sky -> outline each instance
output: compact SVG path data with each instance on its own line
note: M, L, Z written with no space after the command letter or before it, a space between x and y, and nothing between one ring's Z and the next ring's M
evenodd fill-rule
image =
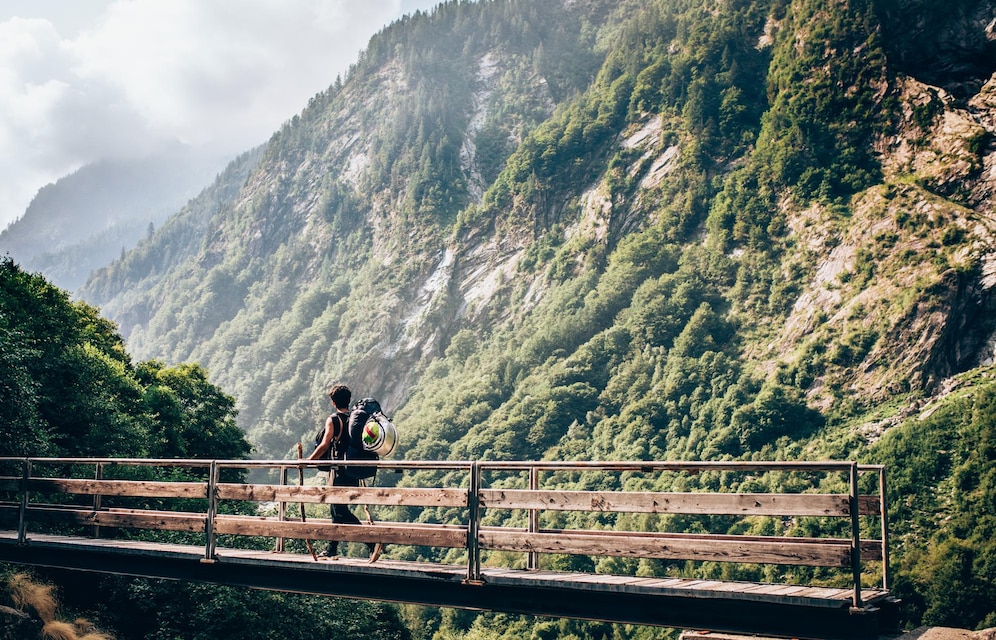
M0 0L0 231L22 215L38 189L96 159L134 157L176 143L200 145L235 154L263 142L286 121L303 110L309 98L328 87L354 63L372 35L394 21L419 9L428 11L442 0Z

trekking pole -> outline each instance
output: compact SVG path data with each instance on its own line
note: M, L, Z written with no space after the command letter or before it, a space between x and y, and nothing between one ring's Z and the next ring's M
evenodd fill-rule
M383 550L383 543L377 541L369 557L369 562L372 563L376 562ZM373 525L374 523L368 503L363 505L367 516L368 524ZM359 483L364 489L367 485L366 480L360 480Z
M305 538L305 543L314 561L318 562L318 557L314 549L310 539ZM300 503L301 519L302 524L306 522L305 507L304 501ZM303 486L304 482L304 468L299 465L299 486ZM303 459L303 450L302 445L299 441L297 444L298 459L299 461Z

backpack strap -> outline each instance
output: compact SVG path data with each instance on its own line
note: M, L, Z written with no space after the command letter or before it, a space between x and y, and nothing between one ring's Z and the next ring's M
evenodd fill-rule
M343 434L345 433L346 425L340 413L337 411L330 415L330 419L334 419L333 436L330 445L330 457L337 459L345 459L345 447L342 446L343 440Z

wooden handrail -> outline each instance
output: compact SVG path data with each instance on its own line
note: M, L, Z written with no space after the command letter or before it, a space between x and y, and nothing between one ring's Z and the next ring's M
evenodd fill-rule
M845 494L764 494L758 493L736 494L694 492L688 493L581 491L485 490L480 491L482 505L489 508L654 513L674 513L708 515L757 515L850 517L849 495Z
M399 506L452 507L468 507L467 490L439 488L435 489L415 488L307 486L287 485L267 485L220 483L218 487L218 498L224 500L287 502L298 502L328 504L334 503Z
M482 553L493 551L527 553L527 565L536 569L538 554L565 554L850 568L854 589L854 607L861 607L862 561L882 561L883 589L889 579L884 467L846 462L723 462L425 461L350 461L350 466L374 466L384 471L457 471L465 486L435 487L380 486L364 487L303 486L286 484L287 469L312 469L328 461L163 460L96 458L0 458L0 497L0 519L17 521L18 540L25 543L30 523L56 521L91 526L194 532L205 534L205 561L215 559L217 535L337 540L466 549L468 557L467 581L480 581ZM850 536L821 538L668 532L540 528L538 514L562 512L620 513L831 518L846 523ZM848 493L688 492L558 489L555 474L592 472L637 473L728 471L839 474L849 489ZM309 517L307 523L286 521L284 503L373 505L464 510L461 523L379 522L375 525L343 525ZM155 467L193 470L182 480L108 479L116 470L129 467ZM277 517L219 514L218 504L225 501L278 502ZM277 470L280 484L220 482L225 469ZM496 510L527 513L528 527L486 526L485 517ZM185 500L181 511L121 508L141 498ZM881 519L881 539L862 539L860 526L862 516ZM89 504L45 504L40 496L88 496ZM862 473L877 474L876 493L860 494L858 476ZM78 466L95 466L97 473L81 478ZM548 480L546 488L539 480L541 471Z

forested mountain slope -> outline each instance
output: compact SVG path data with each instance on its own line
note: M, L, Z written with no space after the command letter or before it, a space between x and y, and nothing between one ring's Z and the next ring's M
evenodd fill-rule
M202 362L221 385L239 398L242 422L263 455L282 455L320 412L321 389L332 379L350 380L360 393L375 394L421 429L441 424L482 443L459 454L522 456L526 441L496 448L496 435L521 420L544 433L530 436L529 453L555 445L570 425L606 432L604 447L574 455L736 455L773 442L790 423L818 427L826 417L853 415L890 399L934 393L940 380L991 357L990 229L992 216L993 38L985 2L962 2L941 16L930 3L796 2L529 2L449 3L397 23L376 36L355 68L273 136L252 173L233 171L219 181L227 195L193 236L171 224L91 280L83 294L118 322L136 356ZM774 397L794 418L763 433L747 433L747 415ZM635 451L618 451L611 443L619 424L635 425L647 432ZM916 15L936 26L911 41L903 36ZM935 40L939 55L923 61L916 53Z
M240 419L260 457L283 457L328 411L322 391L334 379L381 400L401 429L403 455L413 458L681 459L826 457L895 459L893 449L954 386L987 398L994 347L994 189L996 185L996 56L993 0L850 0L510 1L453 2L396 23L374 37L356 66L274 135L250 172L216 182L221 198L198 226L164 225L138 248L91 278L82 295L116 320L136 357L199 362L238 403ZM991 507L982 499L963 502L968 525L943 530L980 586L971 625L991 619L993 550L969 528L992 529ZM909 455L902 460L931 460L929 480L905 484L913 490L957 485L969 495L991 495L992 465ZM903 575L911 585L940 559L910 554ZM959 433L960 450L971 451L983 419ZM929 533L899 534L926 545Z

